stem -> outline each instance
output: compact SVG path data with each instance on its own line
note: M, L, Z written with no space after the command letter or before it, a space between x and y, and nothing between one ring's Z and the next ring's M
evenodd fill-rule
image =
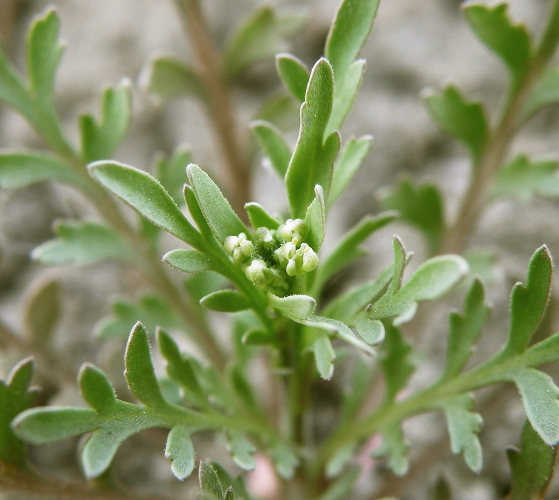
M225 161L231 188L228 193L234 210L246 221L244 206L250 199L250 176L249 168L238 139L237 125L234 116L227 88L222 75L222 66L220 56L214 46L198 0L175 0L182 17L182 21L193 46L197 56L198 72L208 95L206 102L209 119L212 123L219 140Z

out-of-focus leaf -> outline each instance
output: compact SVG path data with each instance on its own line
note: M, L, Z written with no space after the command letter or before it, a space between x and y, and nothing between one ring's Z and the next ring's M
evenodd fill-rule
M350 443L350 444L341 448L328 462L326 466L326 476L330 478L336 477L341 473L351 460L355 457L357 449L357 443Z
M223 500L224 492L220 481L216 472L210 463L202 461L199 465L199 483L202 491L209 496L218 500Z
M399 329L387 324L386 329L385 339L382 345L381 365L383 370L386 385L385 402L388 403L394 401L399 391L403 389L411 376L415 370L415 365L411 362L412 350L410 345L406 343Z
M276 65L279 76L287 89L295 99L302 103L305 99L305 94L310 74L305 64L296 57L290 54L284 53L276 55Z
M215 311L232 313L252 308L251 307L251 303L245 295L233 290L220 290L210 294L201 299L200 303L207 308Z
M156 159L154 171L157 179L171 196L177 205L180 206L184 203L183 191L184 185L187 179L186 174L186 167L191 161L191 154L189 150L184 147L178 147L170 157L161 156Z
M399 423L397 422L385 427L382 431L382 444L371 454L375 458L381 458L388 457L388 466L396 475L401 476L405 475L408 469L407 451L409 447Z
M141 321L148 331L154 331L157 326L165 328L173 328L181 326L174 313L167 303L159 297L152 295L146 295L139 298L138 306L132 303L124 300L117 301L112 305L113 315L102 320L96 328L96 334L102 338L126 338L137 321Z
M81 142L83 159L87 163L112 157L115 151L123 139L129 127L131 112L131 106L130 83L126 79L118 86L114 88L107 88L103 94L101 108L101 119L97 122L91 114L82 115L80 119Z
M376 345L380 343L384 339L385 335L385 330L384 326L382 322L378 320L372 320L364 318L358 318L355 323L355 326L357 334L366 344L371 345Z
M379 0L344 0L340 5L335 18L331 26L327 39L325 49L325 55L332 65L336 78L340 80L344 78L349 67L357 57L369 35L378 9Z
M31 358L27 358L18 363L11 371L8 377L7 381L0 380L0 464L2 467L9 466L23 468L26 462L26 452L25 445L14 433L10 425L12 420L19 414L33 405L38 391L29 387L33 373L33 363Z
M351 492L353 487L360 475L361 471L359 467L355 466L351 468L344 474L331 484L323 495L319 497L319 500L343 500L351 497Z
M291 479L295 473L295 469L299 463L299 459L293 450L283 443L278 443L269 451L276 470L281 477L287 480Z
M3 101L29 119L34 113L32 102L25 85L17 73L11 68L2 45L0 43L0 101Z
M531 45L530 36L524 24L514 24L508 15L508 5L503 2L492 7L480 4L467 5L464 9L465 15L473 30L482 42L502 59L510 71L512 79L515 85L519 84L530 61Z
M268 58L272 58L278 53L284 51L286 47L284 39L293 34L301 28L305 18L297 15L277 15L273 8L269 6L263 6L254 12L252 16L236 31L226 47L223 58L223 67L224 73L228 79L234 79L249 66L254 63Z
M361 166L370 149L372 142L372 136L366 135L357 139L351 138L346 142L334 164L334 167L331 186L327 201L328 209L338 199L345 190L356 172Z
M326 211L323 188L319 185L315 185L315 197L307 209L304 220L308 228L306 239L309 245L317 252L320 248L325 238L326 224Z
M425 95L425 104L432 117L444 131L452 135L463 143L469 149L473 159L477 161L480 157L486 142L489 130L483 106L479 103L466 101L457 88L452 85L448 85L441 94L429 90Z
M192 186L201 210L209 226L218 240L222 243L227 236L236 236L241 233L249 234L249 232L243 223L235 213L217 185L213 181L201 168L191 163L187 168L187 173L191 187Z
M433 489L433 500L452 500L452 496L449 484L443 477L439 477Z
M173 267L181 271L189 273L196 273L206 271L211 268L211 263L209 258L204 254L196 250L190 249L176 249L168 252L163 256L163 260Z
M246 210L253 228L264 227L273 230L277 229L280 225L279 221L270 215L266 211L260 204L254 202L250 202L245 205Z
M538 500L543 498L552 478L557 454L557 446L552 447L545 443L527 420L522 428L521 445L520 450L511 447L507 449L507 456L511 470L512 487L508 497L511 500Z
M153 223L185 242L196 248L201 245L199 234L185 217L169 194L157 180L147 173L130 166L121 163L109 161L99 161L89 165L90 172L102 185L131 206Z
M105 225L91 222L61 221L56 224L54 230L58 237L52 240L47 241L34 249L31 254L32 258L46 265L77 264L86 264L109 259L129 260L135 258L129 248L113 230Z
M472 471L477 473L481 470L482 464L482 452L481 447L477 433L481 430L482 420L480 415L471 411L473 404L472 396L469 394L464 394L445 400L442 404L444 413L446 418L451 441L451 448L454 453L463 453L465 461Z
M84 183L82 179L69 168L61 163L54 157L47 154L28 152L17 152L3 151L0 155L0 187L11 189L23 187L39 182L50 181L58 182L84 188Z
M323 334L319 336L313 345L313 349L316 362L316 365L321 377L326 380L330 380L333 374L334 368L333 362L336 357L335 353L328 336Z
M521 116L526 120L543 107L559 102L559 68L550 68L542 74L525 100Z
M27 334L32 340L35 345L47 349L60 317L61 306L60 305L60 287L58 282L53 280L44 282L39 285L31 289L25 304L23 320Z
M165 100L186 96L193 95L203 100L207 100L207 92L198 75L195 70L188 65L174 58L167 56L156 57L150 64L147 80L147 86L148 90L155 93Z
M428 242L429 248L431 254L436 254L441 242L442 235L444 230L444 218L442 198L438 188L433 184L414 185L410 179L403 179L396 188L385 195L382 199L382 204L384 208L398 211L402 219L408 223L414 226L422 232Z
M485 296L483 284L479 280L475 280L472 285L465 301L464 312L461 316L459 313L451 313L450 318L450 330L445 370L442 376L442 380L453 378L459 374L472 354L474 345L481 332L481 329L489 313L490 307L485 301Z
M490 193L490 197L511 197L526 201L535 195L555 197L559 196L559 178L557 174L558 161L554 160L539 160L531 161L526 155L519 155L502 169L498 173L496 177Z
M263 120L257 120L251 124L251 128L264 152L268 158L273 168L282 179L285 177L291 157L291 151L280 131L273 125Z
M176 426L168 434L165 451L165 457L172 461L171 469L173 473L179 480L183 480L191 475L195 467L195 451L190 436L191 432L187 427L181 426Z
M227 439L227 447L233 459L237 465L246 471L254 470L256 467L256 461L253 455L256 450L256 448L245 436L242 432L231 430L226 433Z

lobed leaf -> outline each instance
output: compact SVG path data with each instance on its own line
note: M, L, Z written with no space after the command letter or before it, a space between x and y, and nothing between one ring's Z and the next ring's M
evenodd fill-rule
M181 481L190 476L195 467L195 451L190 436L191 432L187 427L181 426L176 426L168 434L165 451L165 457L172 461L171 468L174 475Z
M9 63L1 43L0 44L0 101L4 101L8 105L16 110L24 116L29 119L34 115L33 104L25 86L20 77L11 67Z
M110 410L116 401L116 393L106 374L92 364L86 362L81 369L78 378L80 386L80 391L82 396L89 406L101 413Z
M199 205L204 217L215 236L222 244L226 237L232 235L236 236L241 233L249 233L247 228L235 213L217 185L213 181L201 168L191 163L187 168L187 175Z
M191 67L183 62L169 56L160 56L152 60L149 66L149 72L147 78L147 89L152 92L156 93L162 100L167 100L180 97L193 95L203 101L208 100L207 91L202 82L197 72Z
M415 366L412 360L412 349L410 345L406 343L399 329L389 324L385 324L386 332L385 339L382 345L383 353L380 361L383 372L386 385L386 390L384 400L386 405L394 401L397 395L406 385L409 379L415 370Z
M336 358L335 352L327 335L324 334L319 336L313 345L313 350L317 368L320 375L324 380L330 380L334 371L334 367L333 363Z
M168 252L163 256L163 260L176 269L188 273L198 273L211 269L211 261L204 253L191 249L176 249Z
M246 471L250 471L256 469L256 461L253 455L256 450L256 448L246 437L241 431L230 430L226 433L227 441L227 447L235 463L242 469Z
M355 324L357 334L367 345L376 345L383 341L385 334L385 329L383 323L378 320L373 320L365 318L357 318Z
M286 174L291 157L291 151L280 131L272 124L263 120L258 120L250 124L251 128L264 152L269 160L271 165L279 176L283 179Z
M115 428L102 428L95 431L89 438L83 447L81 459L85 475L89 479L98 477L108 469L120 444L128 437L138 431L134 429Z
M480 103L466 101L457 88L452 85L448 85L441 94L433 91L426 91L424 99L428 110L432 117L444 131L450 134L462 142L469 149L474 161L479 160L486 143L489 132L489 128L483 107Z
M267 293L269 305L287 317L296 321L299 320L306 320L314 311L316 307L316 301L312 297L305 295L291 295L284 297L279 297L273 294Z
M180 210L171 197L159 182L147 173L130 166L121 163L109 161L99 161L89 165L90 173L106 188L131 206L150 221L176 237L196 248L201 245L200 236Z
M200 302L204 307L215 311L232 313L244 310L250 309L252 305L249 299L245 295L233 290L219 290L208 295L201 299Z
M293 55L285 53L276 54L276 66L278 74L280 77L286 88L296 100L302 103L305 99L305 94L309 79L310 74L308 69L302 61Z
M278 473L283 479L288 480L292 478L299 463L299 458L291 448L284 443L280 442L275 445L270 451L270 456Z
M111 158L115 151L122 141L129 128L131 113L130 81L124 80L120 85L114 88L107 88L103 94L101 108L101 118L98 123L92 115L87 114L80 117L80 124L82 155L86 163L104 159Z
M129 248L114 230L102 224L90 222L65 221L56 223L54 230L58 237L43 243L34 249L31 254L32 258L46 265L77 264L87 264L109 259L130 260L134 257Z
M396 475L401 476L406 474L409 466L407 458L407 454L409 446L405 438L399 422L396 422L385 427L382 431L382 444L371 454L375 458L379 458L388 457L388 466Z

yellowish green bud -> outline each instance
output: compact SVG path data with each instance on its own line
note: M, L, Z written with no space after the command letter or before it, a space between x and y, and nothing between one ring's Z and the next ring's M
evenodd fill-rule
M278 229L278 234L281 239L286 242L290 242L294 240L294 244L298 245L301 243L307 231L307 226L305 222L301 219L288 219L284 225L281 225Z
M275 237L275 231L270 230L264 227L259 227L256 231L256 239L261 243L263 247L270 249L276 244Z
M289 276L301 275L313 271L318 267L319 261L318 255L314 251L307 243L303 243L300 248L296 251L294 256L288 260L286 271Z
M227 254L231 256L233 260L237 264L241 264L245 262L250 258L254 251L254 245L247 237L245 233L241 233L237 236L228 236L224 242L224 248Z
M256 285L262 287L269 285L274 279L274 273L267 266L265 262L261 259L253 259L251 263L245 270L245 274L250 281Z

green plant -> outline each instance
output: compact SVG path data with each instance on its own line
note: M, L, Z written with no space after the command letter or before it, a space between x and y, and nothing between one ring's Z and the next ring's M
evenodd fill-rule
M463 11L476 35L507 64L511 81L500 117L491 124L481 103L468 102L454 85L425 95L426 107L440 127L466 145L471 157L471 179L454 222L446 223L442 196L434 185L417 186L405 179L382 200L389 211L363 218L326 252L320 252L326 237L326 217L365 159L371 145L371 136L342 140L340 131L362 82L366 64L358 56L372 28L379 0L343 0L330 29L322 56L310 70L297 57L283 52L276 56L278 75L300 108L299 135L293 150L276 124L261 118L251 123L254 136L284 184L289 208L280 216L249 200L250 163L239 144L227 88L251 63L275 55L302 20L262 7L238 30L218 57L195 0L176 1L201 63L196 69L166 56L153 61L148 86L165 99L185 92L203 102L214 125L233 180L228 200L206 171L191 162L191 153L182 149L157 162L153 175L110 159L128 131L131 109L129 84L125 83L103 92L100 120L86 114L80 118L80 146L75 148L62 130L54 104L54 80L61 53L57 12L50 9L33 23L28 35L26 80L0 53L0 99L26 118L45 142L45 151L3 151L0 155L0 186L12 189L40 181L56 181L76 188L99 212L99 221L63 221L55 227L57 237L36 247L32 257L45 264L82 264L117 258L143 272L153 291L134 304L122 300L114 305L114 314L98 327L102 338L129 336L125 353L125 379L131 394L116 392L105 372L92 363L83 364L78 377L80 392L88 407L35 405L35 390L29 388L34 364L28 358L17 365L0 388L0 487L9 494L39 498L126 498L106 473L122 441L150 427L168 429L165 452L175 476L182 480L191 475L197 463L192 436L208 431L221 435L232 459L242 470L255 470L258 455L267 457L277 473L277 497L331 500L356 497L359 449L371 436L380 435L383 443L373 451L397 475L407 474L408 448L402 425L408 417L429 412L443 412L453 453L462 453L467 466L476 473L482 469L481 416L474 409L473 390L511 381L519 390L527 419L522 435L522 451L508 453L513 474L511 498L542 498L549 483L559 436L559 390L550 376L537 368L559 360L559 334L536 337L551 296L552 262L547 246L536 249L529 263L526 281L512 287L508 336L501 350L467 366L489 312L483 282L473 276L462 253L485 207L498 196L528 197L535 193L557 195L556 162L531 160L525 154L509 159L510 145L521 126L541 108L559 101L559 69L551 64L559 39L559 1L554 0L544 33L537 44L524 26L511 22L505 5L468 4ZM407 391L422 345L413 348L403 329L416 315L418 304L457 290L465 291L463 313L451 312L446 356L440 375L417 390ZM349 289L325 290L332 278L363 255L362 242L398 217L422 231L432 256L404 278L411 256L398 236L393 239L393 262L373 279ZM40 445L91 432L80 453L89 488L70 487L41 476L28 461L24 442ZM60 364L50 342L57 309L56 286L51 283L37 293L28 308L26 340L3 327L3 336L16 347ZM253 498L242 481L217 464L199 462L200 498ZM317 390L327 380L336 400L332 425L324 432L317 426L309 429L317 415ZM212 326L213 312L230 313L230 333L223 341ZM166 377L157 376L150 350L150 337L165 360ZM339 367L350 380L347 394L334 384ZM179 240L174 250L162 251L165 231ZM174 334L184 333L194 348L182 351ZM127 216L115 196L137 211L137 220ZM437 487L436 498L449 498L443 481ZM270 387L267 397L258 394L261 383ZM254 361L265 362L255 375ZM370 407L370 394L376 395L377 405Z

